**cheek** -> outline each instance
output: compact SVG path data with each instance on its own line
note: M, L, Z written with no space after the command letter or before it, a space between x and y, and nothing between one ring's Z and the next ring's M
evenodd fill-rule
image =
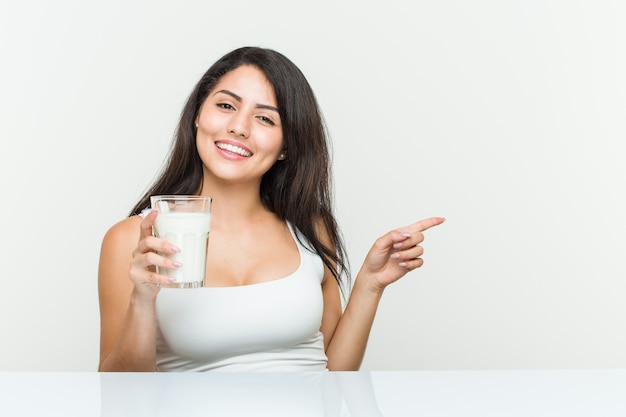
M198 153L201 158L207 153L212 145L212 142L207 139L207 136L202 133L198 132L196 134L195 144L197 153Z
M201 115L198 120L199 124L197 130L197 135L204 136L212 136L216 134L222 127L223 123L221 122L219 118L212 117L209 115Z
M264 146L264 150L269 153L278 155L282 151L283 147L283 142L282 133L280 134L272 134L267 136L263 142Z

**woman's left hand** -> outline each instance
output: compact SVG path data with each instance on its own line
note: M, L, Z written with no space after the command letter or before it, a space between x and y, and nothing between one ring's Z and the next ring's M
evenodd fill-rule
M371 276L374 289L382 290L388 285L400 279L408 272L422 266L424 249L421 245L424 239L424 231L446 221L441 217L432 217L389 232L377 239L367 255L359 275L364 274Z

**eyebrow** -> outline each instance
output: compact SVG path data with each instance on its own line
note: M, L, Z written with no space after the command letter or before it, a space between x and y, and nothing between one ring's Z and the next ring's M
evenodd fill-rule
M231 96L234 99L239 102L242 102L242 98L238 95L228 90L219 90L212 95L214 96L218 94L221 93ZM278 108L270 105L260 104L258 104L254 107L261 109L265 109L273 111L279 113L279 112Z

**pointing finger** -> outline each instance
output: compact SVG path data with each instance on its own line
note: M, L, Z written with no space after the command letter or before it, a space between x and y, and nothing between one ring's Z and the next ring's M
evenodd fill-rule
M378 238L374 245L376 247L380 249L391 247L398 249L406 246L406 242L412 238L414 240L416 236L420 242L423 240L423 236L421 232L444 222L446 218L440 217L432 217L417 222L411 225L389 232Z
M446 219L442 217L432 217L417 222L411 225L406 227L406 230L412 233L425 231L435 226L442 224Z

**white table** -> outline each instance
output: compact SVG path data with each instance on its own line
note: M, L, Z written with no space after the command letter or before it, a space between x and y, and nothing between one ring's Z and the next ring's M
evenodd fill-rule
M442 371L287 373L142 373L50 372L0 372L0 416L124 417L163 416L191 417L196 416L270 416L275 417L340 416L375 417L452 416L567 416L626 417L626 368L599 370Z

